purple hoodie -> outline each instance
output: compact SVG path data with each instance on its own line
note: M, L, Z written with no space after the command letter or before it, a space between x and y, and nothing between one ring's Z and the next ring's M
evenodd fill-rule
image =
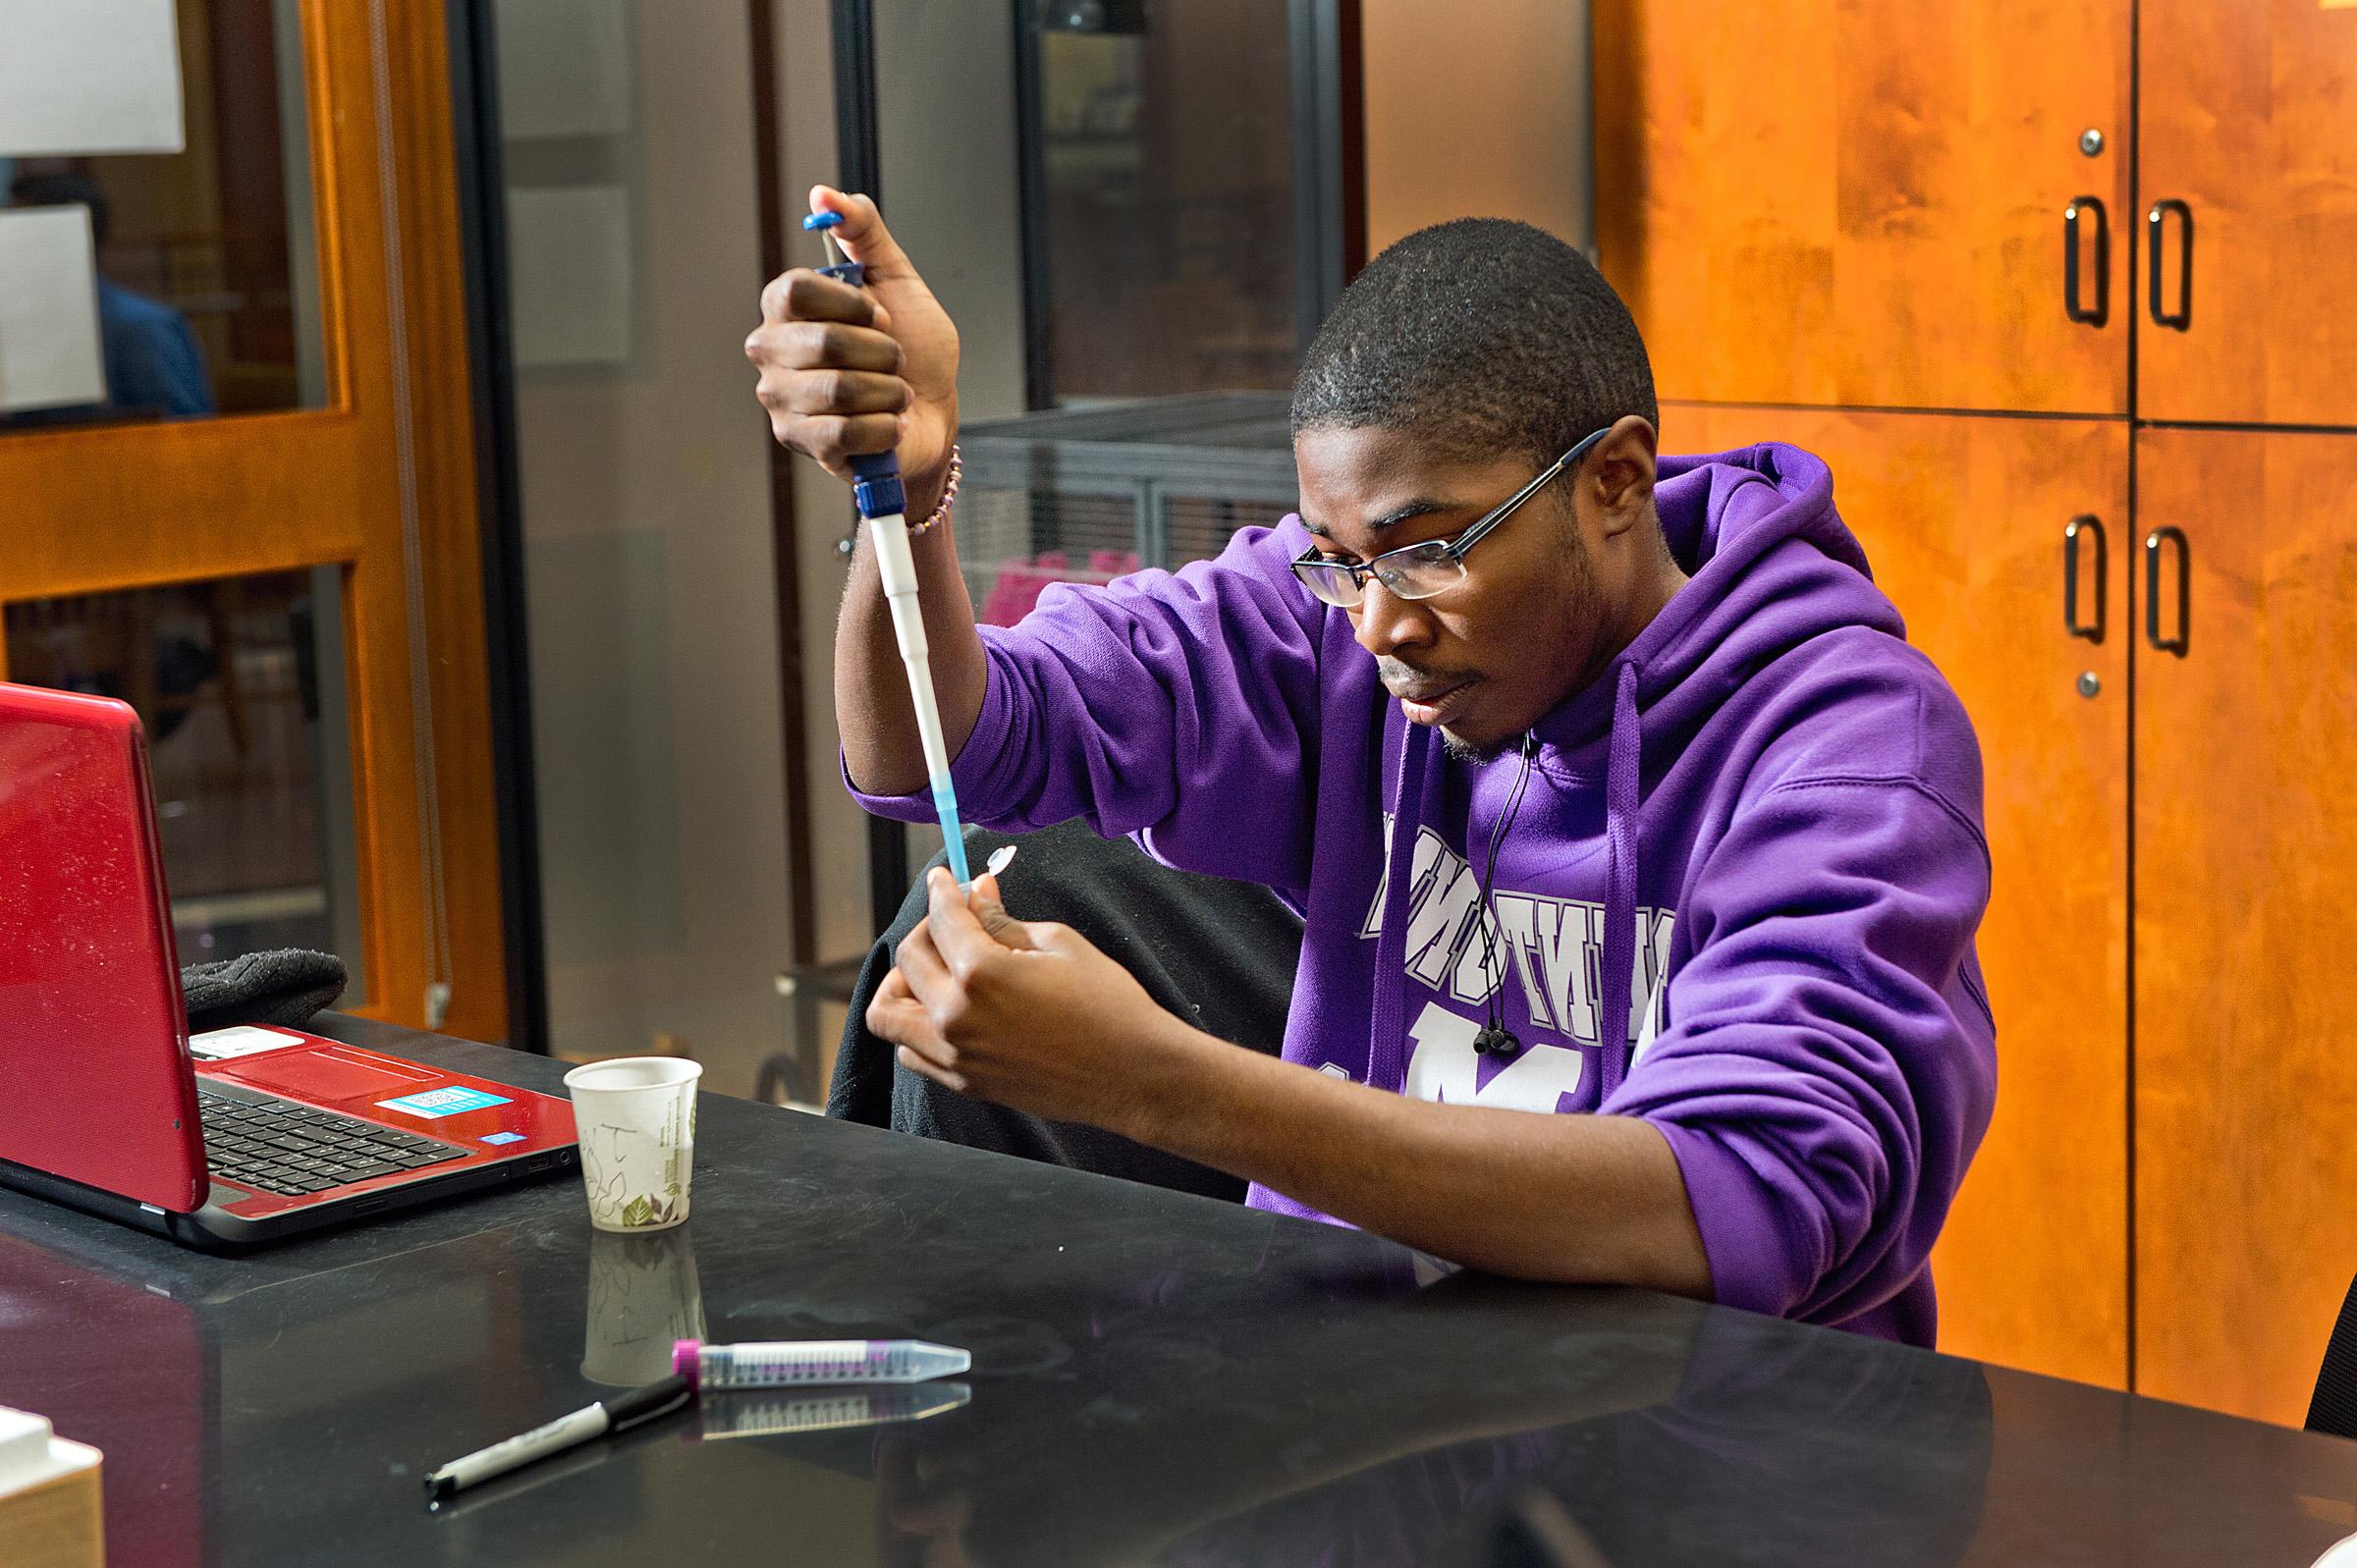
M1217 560L1089 587L1052 587L1017 627L983 629L989 676L981 715L952 771L971 819L1012 832L1082 817L1184 869L1269 884L1304 912L1307 928L1282 1054L1292 1062L1422 1098L1544 1111L1639 1115L1661 1128L1682 1168L1720 1303L1931 1345L1937 1322L1928 1256L1993 1109L1996 1032L1972 943L1990 889L1978 747L1962 705L1904 630L1833 505L1828 466L1799 449L1772 444L1713 457L1662 459L1656 500L1669 544L1691 579L1601 677L1540 720L1525 793L1499 848L1485 922L1479 872L1523 760L1456 761L1385 691L1345 614L1317 602L1288 569L1311 541L1297 517L1237 533ZM1504 1058L1472 1050L1496 978L1521 1052ZM879 814L926 821L930 796L858 797ZM1254 1186L1254 1206L1323 1219L1279 1192Z

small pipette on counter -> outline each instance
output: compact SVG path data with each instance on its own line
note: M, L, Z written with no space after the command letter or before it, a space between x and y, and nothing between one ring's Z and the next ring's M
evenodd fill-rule
M965 1373L972 1365L969 1351L913 1340L859 1340L750 1342L715 1345L692 1339L675 1341L673 1368L699 1390L837 1383L912 1383Z
M934 686L904 512L905 496L895 453L852 456L854 502L875 549L897 639L906 673L933 797L952 873L961 888L971 883ZM843 222L842 214L827 210L803 218L804 230L820 232L832 260L818 273L858 287L863 286L864 268L841 253L832 232Z

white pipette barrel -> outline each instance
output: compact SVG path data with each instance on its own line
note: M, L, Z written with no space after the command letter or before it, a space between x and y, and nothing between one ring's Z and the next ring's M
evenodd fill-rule
M906 675L930 785L953 874L961 887L972 880L967 866L947 749L929 665L929 649L918 597L917 581L904 514L894 514L866 518L866 527L876 555Z

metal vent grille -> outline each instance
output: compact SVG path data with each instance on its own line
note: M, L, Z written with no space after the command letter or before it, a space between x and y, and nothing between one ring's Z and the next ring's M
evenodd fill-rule
M1289 505L1266 501L1172 496L1165 502L1165 523L1169 565L1173 569L1190 561L1210 559L1220 554L1235 531L1246 526L1273 526L1292 509Z
M971 486L959 497L958 521L960 561L982 623L1011 625L1030 611L1047 584L1058 581L1103 581L1139 568L1138 511L1132 493L1106 495Z

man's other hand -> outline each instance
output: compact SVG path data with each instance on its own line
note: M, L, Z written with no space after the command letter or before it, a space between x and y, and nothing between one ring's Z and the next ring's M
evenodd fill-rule
M1126 970L1065 924L1017 921L1004 911L995 879L985 876L962 897L951 874L938 867L927 875L929 917L900 944L897 965L869 1004L866 1022L876 1034L897 1044L901 1063L952 1089L1046 1118L1082 1121L1121 1129L1151 1098L1155 1068L1202 1038L1155 1002Z

